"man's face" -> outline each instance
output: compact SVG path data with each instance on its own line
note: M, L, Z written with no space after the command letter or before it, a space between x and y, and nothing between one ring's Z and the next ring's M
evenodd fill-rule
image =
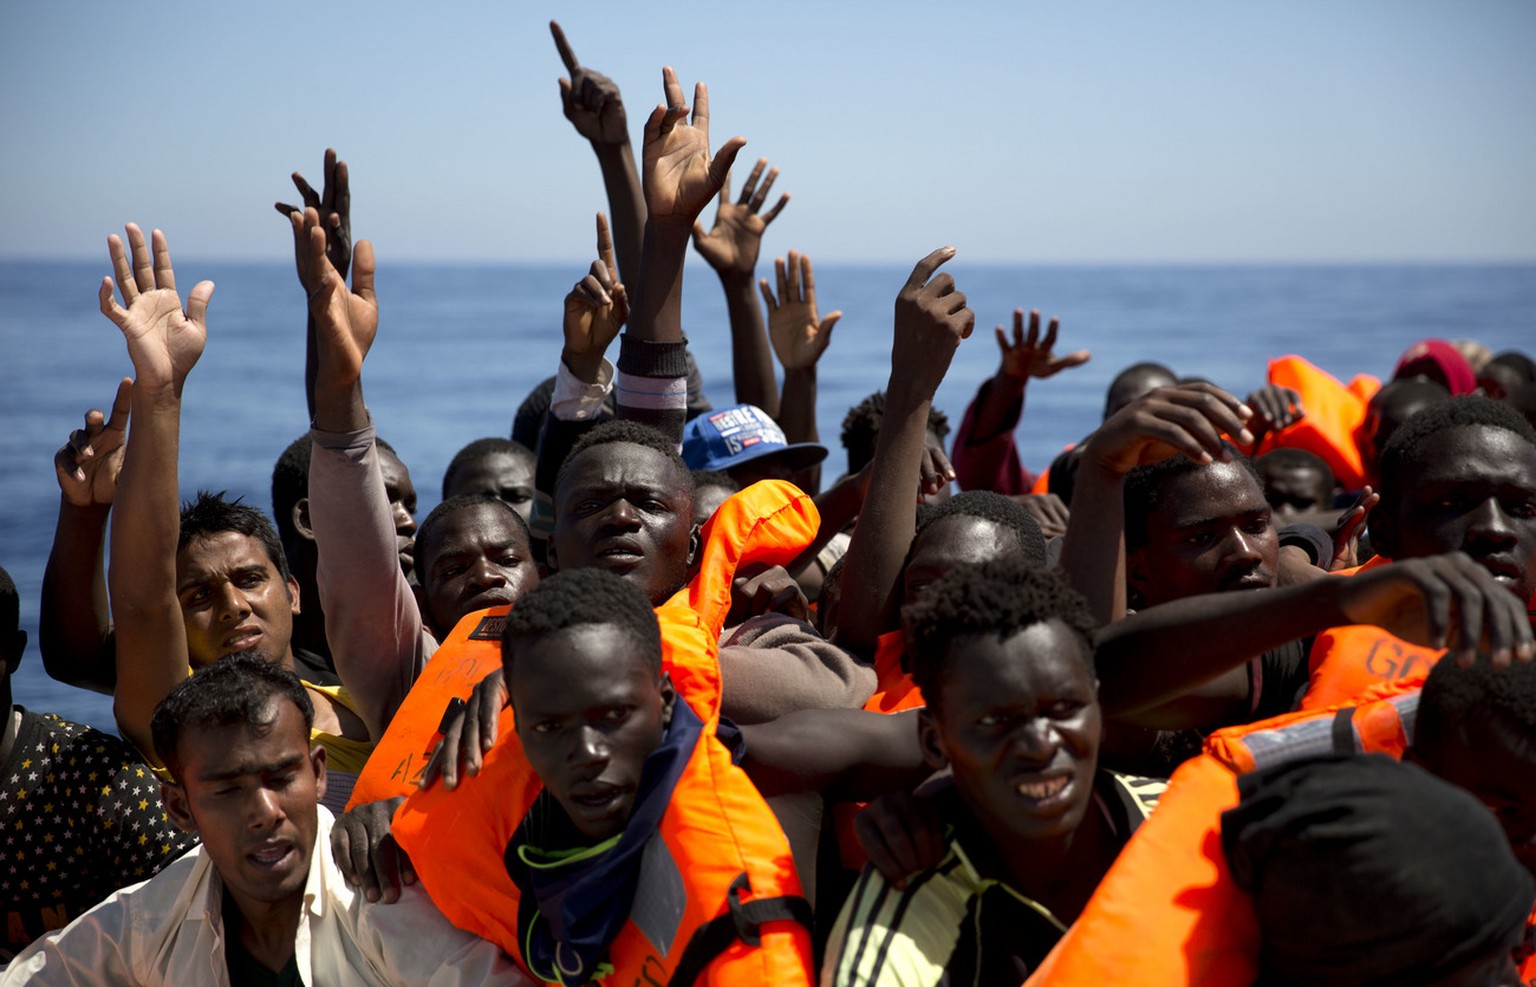
M1509 732L1484 721L1463 725L1455 742L1447 741L1445 750L1421 750L1415 752L1425 767L1446 781L1472 793L1492 811L1506 833L1516 857L1525 868L1536 875L1536 738L1510 736Z
M949 672L940 701L920 714L922 743L932 765L950 765L961 800L998 843L1055 839L1074 832L1090 804L1102 726L1096 684L1082 655L1079 639L1057 620L1030 626L1002 641L992 634L965 636L952 641Z
M1331 490L1326 489L1324 475L1317 469L1305 466L1264 466L1263 471L1265 496L1272 509L1274 521L1282 526L1300 515L1326 509L1330 506Z
M1372 531L1385 533L1383 545L1396 558L1422 557L1460 550L1470 556L1524 601L1536 594L1536 449L1515 434L1497 427L1478 425L1447 429L1428 437L1401 471L1408 475L1392 478L1402 486L1396 509Z
M687 581L693 546L693 512L688 476L658 450L626 442L612 442L588 448L576 457L554 494L555 520L550 559L551 566L565 571L591 566L609 571L639 586L653 604L660 604Z
M928 586L960 566L977 565L996 558L1003 552L1017 545L1017 538L1014 532L982 518L961 515L943 519L929 525L917 536L909 559L902 573L902 608L916 600Z
M421 595L428 620L440 636L449 632L462 616L474 611L512 603L539 581L525 530L503 510L493 504L476 504L457 510L436 522L426 542L417 541Z
M273 697L267 705L265 723L195 726L183 730L177 748L181 763L179 784L162 785L162 799L175 824L200 838L225 887L246 915L260 914L264 906L301 903L318 828L317 805L325 790L324 749L311 749L302 714L288 698Z
M1272 522L1270 508L1257 481L1240 463L1217 463L1168 478L1159 501L1146 518L1147 543L1127 555L1129 583L1140 592L1144 607L1209 592L1271 587L1274 583L1278 560L1278 537Z
M573 627L514 643L509 663L509 689L516 731L529 763L555 801L565 810L578 830L591 841L603 841L621 832L631 816L646 759L661 743L674 700L671 684L641 653L642 646L631 633L612 623Z
M397 548L402 569L408 575L412 568L413 541L416 528L414 517L417 506L417 494L405 465L391 452L380 447L379 459L387 495L394 518L397 540Z
M232 530L195 537L177 551L177 592L186 628L189 656L193 665L205 665L224 655L242 651L257 651L275 659L289 653L293 616L299 612L299 590L293 579L283 580L259 539Z
M455 472L452 485L446 493L445 499L459 495L476 494L497 498L508 504L527 522L531 515L534 491L534 463L528 457L497 450L465 464Z

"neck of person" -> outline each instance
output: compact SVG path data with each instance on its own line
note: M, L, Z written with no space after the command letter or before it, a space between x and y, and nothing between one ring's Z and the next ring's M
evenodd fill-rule
M9 757L13 750L19 731L22 715L22 710L14 706L11 701L9 685L8 680L0 697L0 708L5 709L5 717L3 727L0 731L0 764L4 763Z
M990 839L1005 873L990 875L1003 880L1020 893L1046 907L1063 923L1069 924L1075 920L1118 853L1118 845L1096 797L1090 801L1082 820L1074 830L1063 836L1037 840L1022 840L988 826Z
M226 941L237 937L240 944L252 958L270 971L281 972L295 955L295 946L304 900L304 889L278 902L257 901L234 892L226 885L223 890L224 904L223 910Z

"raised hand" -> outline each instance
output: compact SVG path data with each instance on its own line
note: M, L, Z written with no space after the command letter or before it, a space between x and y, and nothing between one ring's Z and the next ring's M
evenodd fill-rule
M966 304L966 297L955 288L954 279L947 273L936 273L939 266L956 255L953 247L942 247L918 262L898 296L895 305L891 385L908 385L928 401L938 388L960 342L971 335L975 322L974 313Z
M1299 393L1293 389L1271 384L1251 393L1246 402L1254 413L1251 425L1255 434L1261 437L1268 432L1281 430L1305 417L1306 413Z
M299 252L298 260L302 281L310 286L309 307L316 326L317 354L317 386L346 388L360 378L363 362L377 332L378 306L374 288L375 261L371 243L366 240L358 242L353 253L353 285L351 291L329 257L328 238L316 208L306 208L303 213L291 213L290 218Z
M713 228L707 234L700 223L694 222L694 245L702 257L720 274L737 273L750 276L755 269L763 233L787 204L790 194L785 192L767 213L759 213L779 172L778 168L772 168L760 187L757 183L767 164L766 158L760 158L742 188L738 202L729 202L730 177L728 172L719 194L719 203Z
M1353 504L1340 515L1330 533L1334 543L1334 554L1329 568L1331 572L1359 565L1359 538L1370 512L1380 502L1380 496L1368 484L1360 492Z
M815 365L828 346L833 328L843 315L840 309L823 318L818 317L813 269L809 256L790 250L787 267L784 258L776 258L775 265L778 293L777 300L766 278L760 280L760 288L767 307L769 335L776 355L786 370L804 369Z
M317 194L298 171L292 173L292 179L302 199L299 206L276 201L275 209L286 218L310 208L317 210L321 227L326 231L326 254L332 266L344 280L347 276L351 260L350 197L347 164L338 160L336 150L327 148L324 157L323 191ZM308 249L303 240L302 227L295 227L295 257L300 281L307 294L313 294L316 285L312 283L312 271L303 261Z
M629 302L626 288L619 280L612 239L605 214L598 212L596 218L597 259L591 266L589 273L572 288L565 298L563 328L565 346L562 356L568 367L582 380L594 380L604 353L628 318Z
M57 478L65 501L75 506L110 505L114 500L130 412L132 379L124 378L119 384L109 418L100 409L91 409L85 415L84 428L72 431L67 442L56 454L54 460Z
M1121 409L1096 431L1085 447L1083 464L1096 466L1118 474L1180 454L1204 464L1226 456L1222 443L1223 432L1246 446L1253 440L1245 425L1252 412L1230 394L1206 382L1158 388Z
M709 152L709 106L707 88L702 82L696 84L691 124L682 89L671 67L664 67L663 78L666 102L653 110L645 124L643 148L643 191L651 220L674 219L692 224L709 200L723 188L731 165L746 139L738 136L730 138L712 159Z
M101 311L123 332L139 384L148 387L172 386L179 392L184 380L199 358L206 343L206 311L215 287L210 280L197 283L189 294L185 311L177 291L166 239L159 229L152 232L153 258L140 228L128 223L126 231L132 254L131 264L120 237L109 235L108 247L122 304L114 297L114 278L105 276L98 292Z
M1082 365L1089 361L1091 354L1086 350L1080 350L1058 357L1054 353L1060 322L1053 317L1049 322L1044 340L1040 336L1040 314L1038 310L1030 310L1026 334L1023 309L1014 309L1011 341L1002 326L996 326L995 333L1001 353L1000 373L1021 380L1050 377L1063 370Z
M595 144L627 144L629 139L626 115L618 86L609 77L580 65L560 26L551 19L550 29L560 56L571 77L559 79L563 112L579 134Z

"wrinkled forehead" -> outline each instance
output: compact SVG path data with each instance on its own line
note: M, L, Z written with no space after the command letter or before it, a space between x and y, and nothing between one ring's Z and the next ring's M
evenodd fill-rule
M1448 428L1425 437L1408 455L1400 458L1393 475L1382 477L1388 499L1431 486L1508 487L1536 494L1536 448L1519 435L1506 429L1485 425Z
M265 568L275 579L278 573L276 562L269 554L266 546L258 537L231 530L195 535L177 549L176 564L179 581L254 567Z
M615 441L588 447L571 458L562 474L557 479L555 497L562 499L581 491L625 485L649 486L669 490L684 490L692 483L671 459L658 450L630 442Z

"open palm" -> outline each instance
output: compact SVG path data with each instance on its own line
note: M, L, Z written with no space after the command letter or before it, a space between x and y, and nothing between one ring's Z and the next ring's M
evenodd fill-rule
M125 338L138 382L147 386L180 385L201 356L207 338L206 309L214 289L212 281L198 282L189 295L185 311L177 291L165 237L158 229L153 232L153 264L141 230L131 223L126 229L132 254L131 266L121 240L115 236L109 237L109 251L117 278L104 278L99 293L102 311L119 327ZM121 293L123 304L119 305L113 293L114 287Z

